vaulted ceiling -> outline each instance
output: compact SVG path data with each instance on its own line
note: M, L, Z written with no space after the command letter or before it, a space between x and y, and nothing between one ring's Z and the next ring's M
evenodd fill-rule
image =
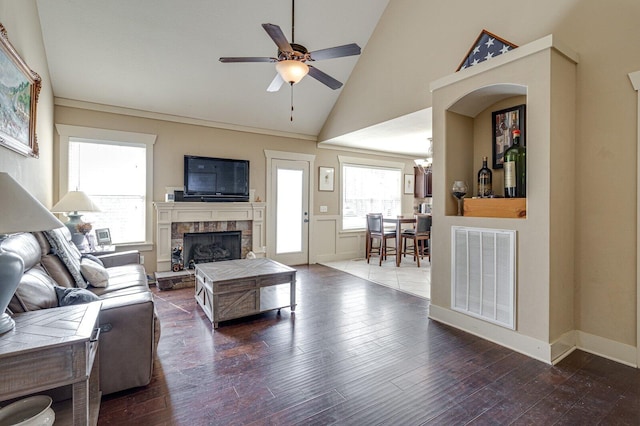
M277 56L277 47L260 24L267 23L278 24L291 42L292 6L291 0L188 0L36 0L55 98L87 102L183 117L262 131L284 133L315 140L343 89L333 90L308 76L292 88L285 84L278 92L271 93L266 90L276 74L274 63L220 63L221 56ZM304 45L311 51L356 42L366 55L367 43L390 0L297 0L295 4L295 42ZM424 129L391 122L332 142L339 144L356 146L369 139L368 148L390 150L382 135L390 133L395 135L393 147L401 153L413 152L414 148L402 148L398 143L398 132L418 132L424 142ZM313 62L314 66L347 85L359 55ZM294 108L291 122L291 100Z

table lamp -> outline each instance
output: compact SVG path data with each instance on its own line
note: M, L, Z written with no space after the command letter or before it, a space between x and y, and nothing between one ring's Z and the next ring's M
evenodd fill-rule
M80 211L85 212L101 212L100 208L82 191L69 191L62 199L51 208L51 212L58 213L65 213L69 219L65 224L69 230L72 236L78 232L76 226L81 223L81 214L77 213Z
M62 223L53 215L34 197L30 194L6 172L0 172L0 199L3 200L0 204L0 250L0 334L4 333L13 329L15 325L14 321L5 311L19 284L24 271L24 264L22 258L16 254L2 250L2 244L9 234L23 232L42 231L62 227Z

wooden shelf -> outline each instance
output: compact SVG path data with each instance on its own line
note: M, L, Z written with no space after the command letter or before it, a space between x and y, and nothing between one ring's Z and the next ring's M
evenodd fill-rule
M465 198L463 204L463 215L471 217L484 217L507 218L526 218L527 213L526 208L527 198Z

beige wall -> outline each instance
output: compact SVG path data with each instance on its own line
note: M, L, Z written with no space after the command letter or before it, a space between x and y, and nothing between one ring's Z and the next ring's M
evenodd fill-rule
M317 167L324 166L334 167L337 173L336 180L336 190L332 192L320 192L314 187L312 214L312 219L317 221L323 217L334 217L328 222L322 222L310 236L310 244L320 259L330 259L341 252L352 253L352 248L341 247L338 228L332 233L328 233L324 223L335 223L335 216L339 215L339 189L340 175L338 155L348 155L353 157L387 159L406 163L404 173L413 173L413 159L391 158L358 153L316 148L315 142L304 140L236 131L196 125L62 106L56 106L55 111L56 123L70 125L141 133L156 134L157 138L154 148L154 186L153 197L154 201L164 201L165 187L183 186L183 155L187 154L245 159L250 160L250 187L256 190L255 195L266 202L266 164L265 149L315 155L316 170L312 171L317 178ZM155 268L156 255L155 251L145 254L145 266L152 272ZM413 195L403 195L403 212L411 212L413 207ZM319 213L320 205L326 205L328 209L327 213ZM360 256L364 251L364 244L360 244ZM56 133L55 137L57 150L59 136Z
M482 29L486 29L518 45L523 45L552 33L581 56L577 70L576 104L575 270L575 324L577 330L636 347L636 172L636 124L637 96L628 79L628 73L640 70L640 56L633 53L633 40L640 40L640 3L636 0L582 0L519 2L496 0L488 2L446 2L431 0L395 0L390 3L356 67L320 136L324 140L433 105L428 83L454 72ZM402 58L402 65L394 66L395 58Z
M39 158L26 157L0 146L0 171L6 172L19 182L46 206L51 208L53 191L51 180L53 160L52 161L53 116L54 112L52 91L36 7L33 0L14 1L0 0L0 21L7 31L9 40L29 67L40 75L42 82L42 86L37 107L36 120L36 134L40 152Z

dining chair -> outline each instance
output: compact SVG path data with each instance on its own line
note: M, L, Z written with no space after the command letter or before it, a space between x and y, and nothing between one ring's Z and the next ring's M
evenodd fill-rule
M403 255L412 254L414 258L417 262L417 266L420 267L420 258L424 259L425 252L430 262L430 234L432 223L432 215L427 215L420 214L416 215L415 214L416 222L415 228L403 230L401 235L402 239ZM412 245L407 248L407 241L412 240Z
M370 260L371 254L376 253L379 255L379 265L381 266L383 259L386 260L387 255L390 251L393 255L396 253L398 242L396 241L394 247L389 247L387 242L391 239L396 240L396 234L395 231L388 231L384 229L383 220L383 215L380 213L371 213L366 215L367 221L366 252L367 264ZM375 240L379 240L379 244L377 247L373 244Z

